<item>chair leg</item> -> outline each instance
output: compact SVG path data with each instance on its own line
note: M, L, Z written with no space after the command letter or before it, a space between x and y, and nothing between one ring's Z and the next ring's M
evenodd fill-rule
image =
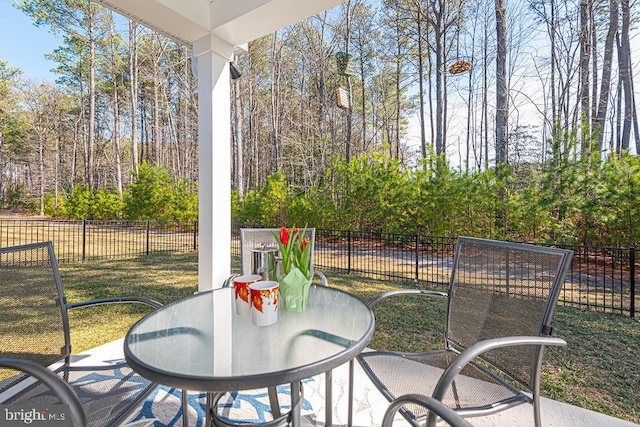
M327 371L325 374L325 426L329 427L333 425L332 418L333 411L332 388L332 371Z
M354 393L354 379L355 361L353 358L349 363L349 377L348 382L349 380L348 389L348 424L346 424L350 427L353 425L353 409L354 403L353 405Z
M279 417L281 416L281 412L277 392L277 388L275 387L269 387L268 390L269 402L271 407L271 411L274 419Z
M541 421L540 408L540 402L539 393L538 395L537 393L533 395L533 403L534 419L534 423L535 427L541 427L542 425Z

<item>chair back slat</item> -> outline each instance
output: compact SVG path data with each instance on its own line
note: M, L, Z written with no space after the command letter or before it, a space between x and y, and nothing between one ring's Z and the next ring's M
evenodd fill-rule
M5 248L0 248L0 309L2 313L0 324L0 358L14 358L32 361L46 367L70 355L70 344L67 312L64 301L59 273L51 241ZM6 388L16 381L8 381L9 373L0 371L0 391Z
M551 319L564 278L572 256L572 251L506 242L460 237L458 241L449 290L450 297L447 313L447 342L455 347L463 349L482 340L510 336L549 336ZM542 355L532 346L517 346L492 351L484 357L523 386L530 389L538 361Z
M243 275L252 274L251 268L252 266L252 254L251 249L261 248L263 245L268 248L278 248L277 242L273 233L279 235L279 228L242 228L240 231L241 238L242 272ZM310 265L313 265L313 260L315 240L315 228L306 228L304 237L308 238L311 246L310 253Z

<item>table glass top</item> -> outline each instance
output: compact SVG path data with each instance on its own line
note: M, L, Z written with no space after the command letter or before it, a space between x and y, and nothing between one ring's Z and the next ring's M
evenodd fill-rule
M373 314L362 300L346 292L319 286L311 286L306 310L298 314L280 310L278 323L263 327L252 325L251 316L236 315L232 288L224 288L202 293L165 306L144 318L130 329L125 341L125 353L129 362L134 368L142 367L148 372L178 378L200 378L204 379L245 378L249 387L252 378L276 377L267 379L278 384L283 383L277 373L301 372L302 378L324 372L356 356L368 343L373 332L374 321ZM168 385L180 386L180 381ZM150 378L160 382L159 378Z

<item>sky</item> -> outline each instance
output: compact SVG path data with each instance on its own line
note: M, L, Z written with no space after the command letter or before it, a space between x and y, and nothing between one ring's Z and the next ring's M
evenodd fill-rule
M25 79L54 82L56 77L50 70L56 66L55 62L44 59L44 55L51 52L62 44L62 40L49 32L48 27L36 27L31 18L13 6L13 0L0 0L0 60L8 61L9 67L16 67L23 70Z

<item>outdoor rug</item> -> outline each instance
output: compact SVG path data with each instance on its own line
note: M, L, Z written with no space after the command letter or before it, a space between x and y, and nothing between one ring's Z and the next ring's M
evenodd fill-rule
M160 385L139 409L123 426L130 427L155 426L182 426L181 390ZM227 393L219 402L219 414L225 421L239 424L264 422L273 419L271 415L267 389ZM358 386L354 392L354 426L379 426L388 403L370 382L365 387L362 381L369 381L356 363L356 382ZM325 418L325 376L322 374L303 381L304 399L301 412L303 426L324 426ZM348 413L348 365L343 365L333 370L333 425L346 425ZM189 426L200 427L204 425L205 407L205 393L188 392L189 413ZM283 413L290 409L290 386L284 385L277 388L279 400Z
M167 426L182 426L181 390L160 385L122 426L126 427ZM268 397L267 388L262 389L229 393L219 401L219 414L223 419L239 424L261 422L272 419ZM355 363L353 427L379 426L386 410L388 403L365 374L359 363ZM325 375L321 374L304 380L302 384L304 398L301 414L303 426L325 426ZM340 426L348 425L348 384L349 372L348 363L335 368L332 372L332 388L333 398L332 417L333 425ZM123 339L119 339L76 355L72 356L73 363L79 365L108 365L123 358ZM189 414L189 427L200 427L204 425L205 408L205 393L188 392ZM284 385L277 388L280 405L283 413L290 409L290 386ZM403 419L400 415L396 419Z

